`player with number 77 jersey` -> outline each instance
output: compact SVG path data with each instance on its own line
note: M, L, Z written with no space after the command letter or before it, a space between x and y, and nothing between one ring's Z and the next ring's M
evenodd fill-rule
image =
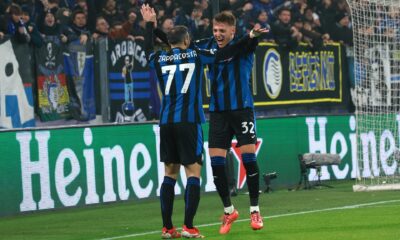
M246 35L236 43L218 51L202 49L197 48L191 41L186 29L184 44L176 45L178 33L183 26L177 26L167 35L159 29L154 29L153 22L146 23L146 53L148 53L149 67L155 69L158 80L163 94L162 105L160 113L160 125L170 123L188 122L195 123L204 123L205 120L202 103L202 86L204 65L226 61L230 61L234 56L241 53L242 49L246 49L246 45L249 45L250 36ZM153 33L154 34L172 47L169 51L160 51L152 52Z

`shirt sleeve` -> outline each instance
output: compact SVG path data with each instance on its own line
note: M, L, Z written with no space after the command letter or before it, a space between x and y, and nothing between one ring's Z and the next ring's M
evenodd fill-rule
M156 37L158 38L164 43L168 45L169 45L168 41L167 36L165 33L165 32L158 28L155 28L153 31Z
M154 66L154 61L155 53L153 52L154 50L153 35L153 31L154 27L153 22L147 22L146 24L145 35L145 39L147 39L147 41L145 41L145 50L146 56L148 60L149 64L149 66L153 68Z
M210 63L216 62L220 62L227 61L238 55L242 55L254 52L258 44L257 38L250 38L248 34L246 34L240 39L232 44L228 45L223 48L219 49L205 49L198 47L201 46L206 47L212 45L202 42L196 41L194 45L198 48L195 50L201 53L201 59L203 64L208 64L213 60L209 57L213 56L214 61Z

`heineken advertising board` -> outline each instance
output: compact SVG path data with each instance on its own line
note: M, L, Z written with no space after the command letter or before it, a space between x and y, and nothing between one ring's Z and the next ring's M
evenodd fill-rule
M9 131L0 133L1 144L0 151L0 217L24 212L105 203L128 200L135 201L158 196L163 176L163 166L159 161L160 156L157 147L159 143L159 126L152 124L133 124L127 125L102 126L79 128L21 130ZM343 162L337 166L323 166L321 180L354 178L356 174L354 169L357 153L354 116L332 116L328 117L300 117L257 120L258 137L257 156L261 173L277 172L278 178L273 181L273 187L294 187L300 178L298 155L306 152L339 153ZM202 170L201 189L206 192L215 191L209 156L207 152L208 142L204 143L204 166ZM234 151L234 168L238 187L246 189L244 169L240 164L240 153ZM383 136L391 136L393 141L383 141L391 143L398 141L399 136L374 132L368 134L370 142L381 143ZM176 186L176 194L183 194L186 181L183 170ZM312 169L308 174L309 180L316 180L316 172ZM208 125L204 125L205 140L208 140ZM379 155L381 151L371 151ZM261 188L265 187L261 178ZM379 144L371 145L379 148ZM394 115L394 121L398 121Z

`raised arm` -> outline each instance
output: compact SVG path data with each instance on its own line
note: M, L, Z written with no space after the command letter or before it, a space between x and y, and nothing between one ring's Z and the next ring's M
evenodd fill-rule
M268 33L270 30L267 28L253 28L248 35L250 39L250 41L246 41L245 43L241 43L239 44L244 44L244 46L240 48L244 54L245 53L254 52L258 44L258 38L261 34L266 33Z
M143 17L143 19L146 23L145 36L145 50L148 60L150 56L154 49L153 34L154 27L156 20L156 14L153 8L150 8L147 4L143 4L140 10Z
M258 43L257 37L261 35L262 33L266 33L270 30L265 28L264 28L260 28L258 29L254 29L248 34L247 34L240 39L235 43L222 48L217 52L216 57L216 62L223 61L231 58L237 55L253 52L254 52L256 47Z

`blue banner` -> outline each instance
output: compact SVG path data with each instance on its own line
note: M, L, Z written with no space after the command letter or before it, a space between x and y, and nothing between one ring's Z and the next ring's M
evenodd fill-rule
M72 42L68 45L67 50L64 54L64 62L68 88L70 95L70 111L73 118L79 121L86 121L94 119L96 114L95 103L94 78L94 60L91 43L83 45L77 40L77 41Z

